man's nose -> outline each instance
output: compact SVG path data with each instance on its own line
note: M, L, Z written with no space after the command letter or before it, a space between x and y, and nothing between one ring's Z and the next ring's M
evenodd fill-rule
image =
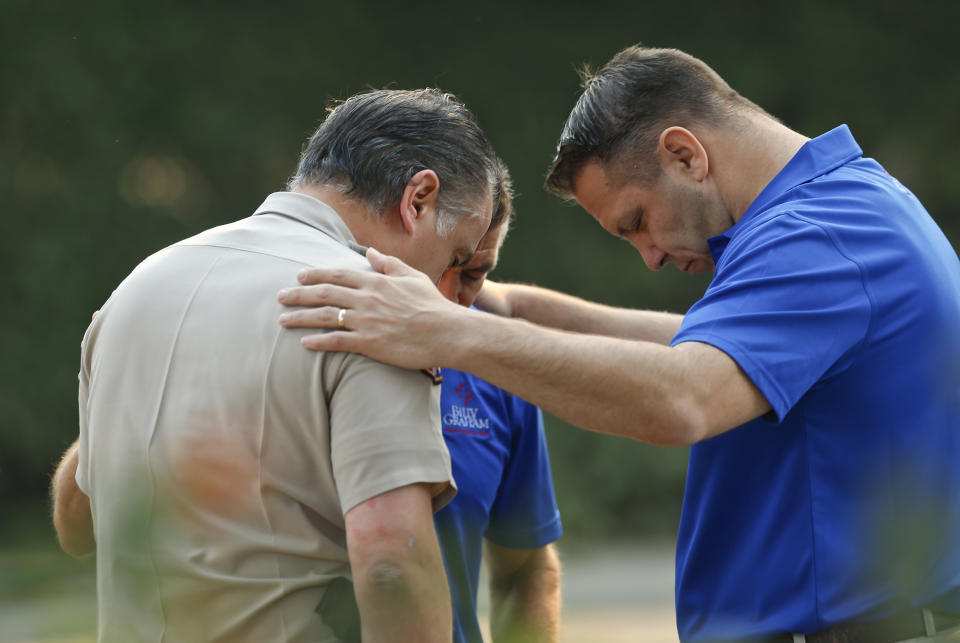
M658 271L663 268L664 261L666 254L661 250L652 245L641 246L637 245L638 250L642 256L648 268L654 271Z
M461 282L459 286L457 295L459 304L466 307L471 306L482 288L485 278L466 285Z

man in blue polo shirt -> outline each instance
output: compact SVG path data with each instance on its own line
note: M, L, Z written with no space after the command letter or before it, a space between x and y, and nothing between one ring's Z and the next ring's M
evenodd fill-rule
M861 152L846 126L808 140L735 92L706 64L680 51L630 47L589 78L564 128L546 186L562 196L576 199L607 231L631 242L654 271L670 263L687 272L715 271L707 291L685 316L610 308L534 287L514 285L485 288L483 305L515 320L489 315L474 319L430 293L430 283L393 258L370 253L380 275L337 274L313 269L301 282L347 285L331 303L353 309L358 322L347 331L306 338L310 347L352 350L411 368L433 363L470 371L581 427L663 445L692 444L677 551L676 594L678 628L682 641L927 641L956 629L960 607L960 260L943 234L912 193ZM319 309L301 314L297 325L333 326L331 311ZM389 310L369 295L387 289L392 297ZM312 290L302 289L290 301L310 300Z
M452 369L442 370L441 409L444 438L450 452L454 476L459 490L455 498L434 517L449 582L454 614L454 642L483 643L477 616L477 596L482 553L486 549L491 595L491 631L496 641L557 641L559 636L561 570L553 544L563 533L554 493L541 413L537 407L470 374ZM489 273L496 266L513 211L508 178L504 172L495 206L504 210L493 217L502 222L487 232L467 265L446 270L437 286L449 300L470 307Z

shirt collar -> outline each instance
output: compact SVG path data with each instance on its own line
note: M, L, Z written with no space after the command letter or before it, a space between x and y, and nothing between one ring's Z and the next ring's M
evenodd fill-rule
M810 181L862 156L863 152L854 139L847 125L842 125L806 142L788 163L767 185L746 210L738 222L721 234L707 239L716 264L728 243L751 218L775 203L782 195L796 187Z
M334 209L325 203L311 196L302 193L292 192L276 192L269 195L254 213L254 216L265 214L277 214L291 218L317 229L342 244L364 254L366 249L358 244L350 229Z

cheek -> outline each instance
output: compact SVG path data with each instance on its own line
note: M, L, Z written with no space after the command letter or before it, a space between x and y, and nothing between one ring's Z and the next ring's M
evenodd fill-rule
M440 292L449 300L456 302L458 298L459 282L459 276L457 272L452 270L447 270L442 275L437 285Z
M452 257L448 260L445 254L438 253L424 258L422 265L421 271L428 275L431 279L438 287L444 276L448 271L449 267L452 262Z
M459 303L464 306L468 307L473 304L482 287L484 280L478 280L466 285L461 285L459 295Z

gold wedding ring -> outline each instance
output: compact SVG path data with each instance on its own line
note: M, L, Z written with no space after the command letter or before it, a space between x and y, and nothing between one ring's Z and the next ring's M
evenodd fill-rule
M340 308L337 319L337 324L338 328L343 329L345 328L345 320L346 308Z

